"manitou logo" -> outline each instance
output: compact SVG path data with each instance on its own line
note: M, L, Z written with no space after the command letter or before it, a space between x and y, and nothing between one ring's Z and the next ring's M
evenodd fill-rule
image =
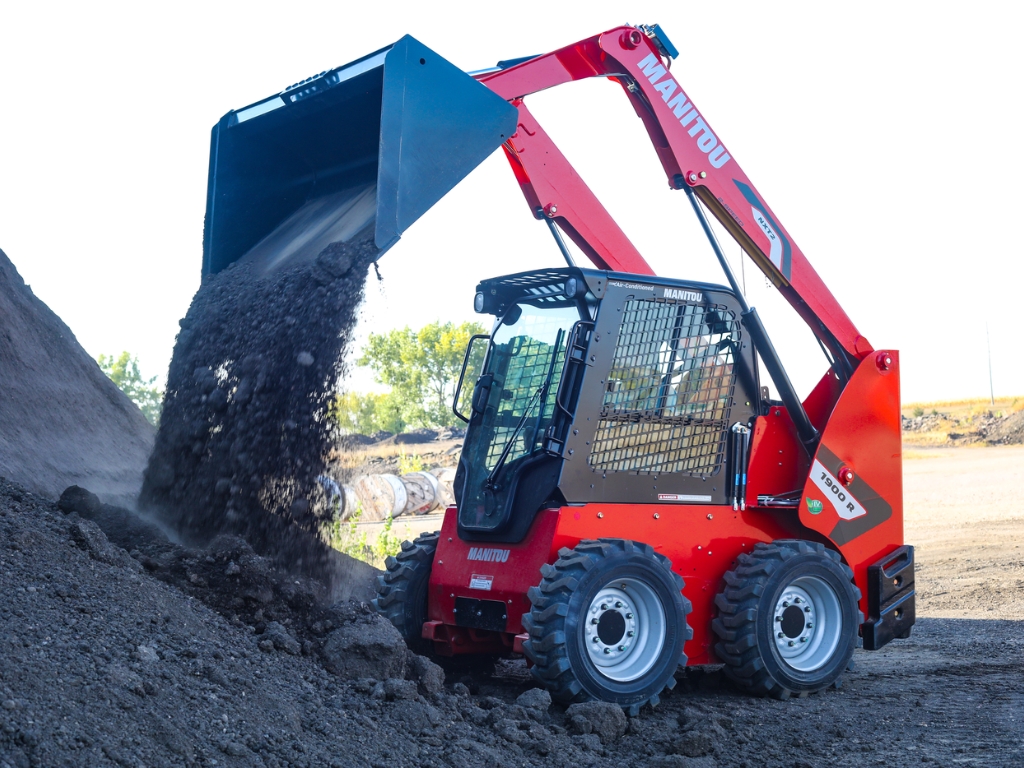
M507 561L511 550L505 549L483 548L471 547L467 559L472 560L503 563Z
M701 294L696 292L669 288L666 288L664 292L664 298L669 299L674 299L686 301L697 302L701 301Z
M706 154L712 167L718 169L724 166L731 158L691 103L673 78L667 75L667 71L656 54L651 53L638 64L643 73L660 93L663 99L684 128L688 127L688 134L692 137L697 137L697 146Z

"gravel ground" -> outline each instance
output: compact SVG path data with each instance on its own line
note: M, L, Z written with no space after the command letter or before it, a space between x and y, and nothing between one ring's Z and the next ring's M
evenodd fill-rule
M316 592L278 573L239 543L225 538L205 550L188 550L139 531L118 539L172 552L181 569L157 567L136 547L134 557L108 540L92 521L4 482L0 490L0 767L80 765L396 766L848 766L910 764L1009 766L1024 764L1024 638L1017 586L1021 562L1016 548L1024 522L1011 506L1024 448L939 451L934 458L907 461L907 539L918 545L920 616L912 638L875 653L859 651L842 688L788 703L748 698L730 688L714 668L688 670L658 708L628 720L613 708L590 704L565 712L532 687L522 662L502 662L493 676L448 674L403 649L389 626L356 602L325 607L300 597ZM209 577L228 570L233 562L259 589L236 589L243 606L231 606L229 582ZM976 470L986 489L976 521L968 516L978 492L965 473ZM113 511L92 514L115 534L119 529ZM944 559L952 543L959 545L960 561Z

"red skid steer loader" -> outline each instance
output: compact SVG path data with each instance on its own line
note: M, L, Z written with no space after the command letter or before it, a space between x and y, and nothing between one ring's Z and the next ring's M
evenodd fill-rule
M909 635L915 620L914 549L903 542L898 353L874 348L859 332L669 70L678 51L657 26L619 27L547 54L499 63L495 68L466 75L412 37L224 117L213 130L204 255L204 272L217 272L271 238L291 238L308 250L370 230L381 253L393 245L407 227L500 145L535 217L546 223L567 266L486 279L477 286L475 310L494 317L493 331L472 341L466 360L484 358L467 403L456 392L455 413L469 424L455 482L457 504L446 511L442 530L405 543L380 580L375 604L415 649L446 657L524 654L536 678L561 702L605 699L634 714L674 684L678 666L721 663L730 679L755 694L789 698L837 684L858 644L871 651ZM526 95L590 76L616 82L643 123L672 188L684 193L725 273L726 286L657 277L527 109ZM710 227L707 211L729 232L803 319L819 341L828 370L801 401L755 309L749 306ZM562 236L574 242L596 268L578 268ZM780 400L771 400L763 376L769 377Z

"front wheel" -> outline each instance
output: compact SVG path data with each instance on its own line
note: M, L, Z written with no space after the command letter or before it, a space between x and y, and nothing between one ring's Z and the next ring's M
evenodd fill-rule
M542 567L542 584L529 590L532 610L522 618L529 637L523 645L534 675L562 704L597 699L618 704L634 716L644 704L657 705L662 690L674 687L676 669L687 662L682 646L693 636L686 619L692 606L682 595L683 579L672 570L670 561L646 544L614 539L581 542L573 549L561 549L556 563Z
M805 696L837 683L850 664L863 618L858 607L860 592L854 584L852 571L842 561L838 554L819 543L797 540L779 540L770 544L758 543L750 554L740 554L736 568L725 575L726 588L715 598L719 613L712 626L719 640L714 649L725 665L724 673L740 686L755 693L785 699L793 695Z
M421 533L413 542L404 541L397 556L387 558L385 572L377 578L377 597L371 602L376 610L390 620L399 631L410 649L418 653L428 653L431 645L422 638L422 629L427 616L428 587L439 536L439 532Z

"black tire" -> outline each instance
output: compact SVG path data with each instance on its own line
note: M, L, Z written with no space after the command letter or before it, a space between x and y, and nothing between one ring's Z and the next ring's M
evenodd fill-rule
M674 687L677 668L687 663L683 648L693 633L686 620L692 604L682 595L683 579L672 571L672 563L647 544L616 539L584 540L573 549L562 548L556 563L543 565L541 584L528 590L532 610L523 617L523 627L530 635L523 645L533 676L550 691L554 699L564 704L597 699L617 704L634 717L645 704L657 705L662 690ZM602 667L603 653L608 655L608 666Z
M372 602L375 609L387 618L397 628L411 650L421 654L431 652L431 643L422 638L422 629L427 617L428 585L439 536L439 532L421 533L413 542L403 541L401 553L386 560L386 572L377 578L376 597Z
M819 543L797 540L778 540L769 544L756 544L752 552L739 555L736 568L725 574L726 587L715 599L718 615L711 625L719 640L715 647L716 655L725 663L724 672L736 685L757 695L786 699L792 696L803 697L833 685L839 687L841 674L852 666L852 658L863 616L858 607L861 594L853 582L853 573L836 552Z

